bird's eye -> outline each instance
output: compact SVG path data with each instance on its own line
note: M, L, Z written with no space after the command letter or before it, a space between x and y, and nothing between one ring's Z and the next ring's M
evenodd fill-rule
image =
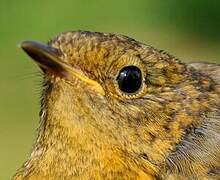
M123 68L122 68L117 77L117 80L119 88L122 92L127 93L134 93L138 91L141 87L142 83L142 75L141 71L138 67L134 66L127 66Z

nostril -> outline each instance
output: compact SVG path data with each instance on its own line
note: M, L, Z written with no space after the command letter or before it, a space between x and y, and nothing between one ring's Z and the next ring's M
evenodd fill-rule
M146 160L149 160L148 155L146 153L142 153L138 155L140 156L139 157Z

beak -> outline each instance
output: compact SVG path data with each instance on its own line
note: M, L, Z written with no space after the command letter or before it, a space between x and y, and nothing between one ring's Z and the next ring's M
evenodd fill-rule
M38 42L30 41L25 41L21 43L21 48L35 61L44 72L47 71L54 73L55 75L62 76L67 76L66 71L62 62L59 58L60 52L59 54L58 50L48 45L43 44Z
M101 85L97 82L91 79L90 79L86 76L79 70L74 68L61 60L60 56L61 54L58 49L52 47L52 46L33 41L23 41L20 46L23 50L35 61L44 72L47 72L56 76L56 77L60 77L68 80L69 81L73 81L74 77L79 79L86 83L87 85L91 86L91 88L97 91L101 94L103 95L105 94L103 89Z

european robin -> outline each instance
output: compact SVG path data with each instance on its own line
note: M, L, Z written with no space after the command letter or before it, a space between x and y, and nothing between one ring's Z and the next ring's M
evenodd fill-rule
M29 158L17 172L13 179L19 180L36 179L43 180L68 179L220 179L220 66L216 64L202 63L184 63L169 54L122 35L81 31L63 32L47 44L30 41L25 41L20 44L23 49L39 66L43 73L44 82L41 102L40 121L37 139Z

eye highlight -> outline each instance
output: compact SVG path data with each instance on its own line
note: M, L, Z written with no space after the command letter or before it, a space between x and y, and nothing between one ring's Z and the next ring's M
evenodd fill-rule
M142 73L140 69L138 67L134 66L127 66L123 68L122 68L119 73L116 80L117 80L118 86L121 91L128 94L132 94L138 92L142 85Z

